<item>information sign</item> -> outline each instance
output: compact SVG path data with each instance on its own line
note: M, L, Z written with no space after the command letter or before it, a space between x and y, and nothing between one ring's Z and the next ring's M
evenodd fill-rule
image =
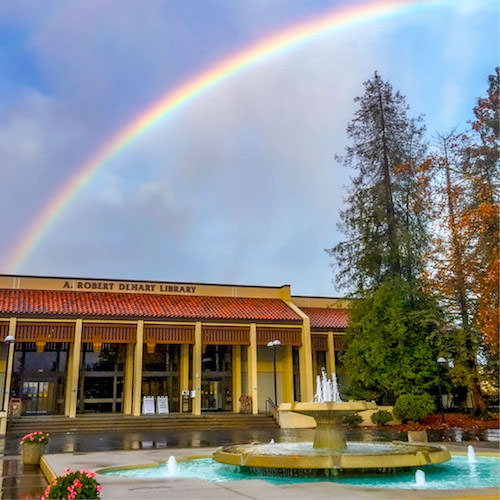
M167 414L169 413L169 409L168 396L158 396L157 401L157 413L160 414Z
M154 397L150 396L145 396L143 399L143 406L142 413L145 414L155 414L155 402Z

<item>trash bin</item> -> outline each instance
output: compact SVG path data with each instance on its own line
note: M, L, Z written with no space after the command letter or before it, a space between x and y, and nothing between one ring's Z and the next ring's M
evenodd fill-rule
M8 417L11 418L17 418L21 416L22 410L22 400L19 398L11 398L9 404L8 413Z

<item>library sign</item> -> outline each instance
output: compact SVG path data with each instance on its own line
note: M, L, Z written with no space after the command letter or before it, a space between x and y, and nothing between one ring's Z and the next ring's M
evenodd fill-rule
M66 280L63 284L62 288L67 290L90 291L134 292L161 293L188 294L194 294L196 291L196 285L161 283L129 282L97 281L76 280Z

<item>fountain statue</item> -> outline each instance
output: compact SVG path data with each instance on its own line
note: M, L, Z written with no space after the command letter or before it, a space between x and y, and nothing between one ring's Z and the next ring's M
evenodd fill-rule
M316 428L313 443L289 443L234 445L220 448L214 454L215 460L222 463L242 466L272 473L287 471L289 475L335 475L345 470L376 470L385 471L403 467L421 466L444 462L451 459L449 451L444 447L397 442L385 443L346 442L342 422L345 416L365 410L374 410L378 407L374 402L362 401L341 401L335 372L330 379L323 368L321 375L317 377L316 391L313 402L295 402L280 406L280 411L290 411L314 417Z

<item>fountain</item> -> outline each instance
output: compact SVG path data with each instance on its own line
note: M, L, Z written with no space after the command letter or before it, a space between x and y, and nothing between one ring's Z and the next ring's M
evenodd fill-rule
M177 462L174 456L170 456L167 462L167 475L170 476L174 476L179 474L179 467Z
M334 475L346 470L361 470L390 471L399 468L441 463L451 459L450 453L444 447L397 442L387 443L346 443L341 420L346 416L358 412L378 408L374 402L360 401L341 401L335 374L329 380L323 368L321 376L317 376L317 389L313 402L295 402L280 408L310 416L317 422L313 443L276 443L271 446L263 444L233 445L220 448L214 454L215 460L222 463L256 469L262 472L276 472L297 475Z
M417 487L420 486L420 487L425 486L426 482L425 476L425 472L419 469L417 469L415 473L415 482Z
M475 454L475 451L472 445L468 445L467 450L468 461L469 463L473 463L477 462Z

